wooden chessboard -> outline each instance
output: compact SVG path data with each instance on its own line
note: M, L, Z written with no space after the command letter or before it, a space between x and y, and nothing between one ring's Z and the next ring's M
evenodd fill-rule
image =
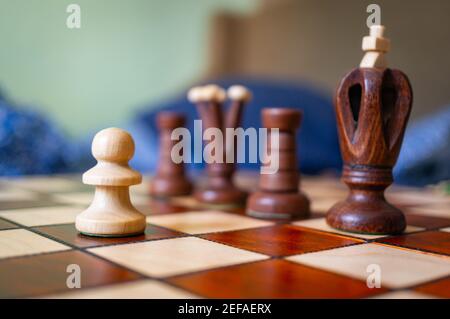
M389 199L402 207L407 215L408 226L406 234L399 236L369 236L339 232L325 225L324 212L347 193L337 179L326 177L304 178L302 188L311 198L314 212L310 219L287 222L260 220L245 216L243 208L216 208L199 205L192 197L178 198L169 202L151 201L147 195L148 179L141 185L132 188L132 201L148 215L148 226L144 236L124 238L98 238L86 237L77 233L74 226L74 218L91 200L93 189L81 184L79 176L25 178L14 180L2 179L0 189L0 297L115 298L184 298L199 297L222 298L358 298L379 297L383 298L450 297L450 197L435 190L391 187L388 192ZM71 264L80 265L82 289L67 289L67 266ZM380 266L382 288L369 288L366 283L367 267L372 264ZM250 189L255 189L256 180L252 174L241 174L237 182Z

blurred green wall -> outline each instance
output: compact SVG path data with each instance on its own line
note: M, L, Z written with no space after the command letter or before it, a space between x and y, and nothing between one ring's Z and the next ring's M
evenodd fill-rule
M205 67L206 50L209 20L218 9L225 9L245 13L254 9L257 0L42 0L0 0L0 89L12 100L35 107L45 112L71 135L78 135L103 127L121 125L134 115L134 110L149 102L156 102L184 88L199 76ZM81 29L70 29L66 27L67 7L71 2L81 6Z

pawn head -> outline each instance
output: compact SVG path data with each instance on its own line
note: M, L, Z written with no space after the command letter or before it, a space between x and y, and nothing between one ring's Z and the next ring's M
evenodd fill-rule
M134 154L135 148L134 142L132 137L129 133L124 130L117 128L108 128L100 131L96 134L93 140L92 145L92 153L95 158L100 161L115 162L128 162L132 158Z

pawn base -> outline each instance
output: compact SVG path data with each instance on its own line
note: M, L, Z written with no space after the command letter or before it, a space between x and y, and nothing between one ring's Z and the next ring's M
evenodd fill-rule
M228 205L239 206L244 204L248 194L245 192L237 188L231 187L232 188L208 189L200 189L194 192L194 196L196 200L203 203L217 205Z
M310 202L306 195L302 193L276 193L260 191L250 195L247 206L247 215L258 218L267 219L290 219L306 217L310 215Z
M334 205L329 211L326 218L328 225L334 228L345 231L357 233L379 235L400 234L406 229L406 222L404 214L397 208L393 206L383 199L375 201L366 201L347 199L346 201L340 202Z
M146 225L146 217L140 213L133 212L128 216L115 216L114 220L107 220L102 217L105 216L114 216L114 213L110 212L98 213L99 212L92 213L87 210L76 217L76 228L79 232L88 236L103 237L123 237L140 235L145 231ZM98 217L94 216L98 214Z

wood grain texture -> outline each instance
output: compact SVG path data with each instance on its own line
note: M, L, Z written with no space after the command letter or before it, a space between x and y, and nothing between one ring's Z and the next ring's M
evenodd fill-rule
M448 255L450 256L450 232L432 231L427 231L414 234L405 235L392 237L378 240L379 242L392 244L395 245L436 253Z
M70 291L66 284L69 273L65 272L69 264L78 264L82 270L81 275L81 283L82 287L91 287L109 284L124 282L141 278L135 273L92 256L79 252L70 251L36 256L32 257L10 259L6 260L0 261L0 297L8 297L8 298L25 296L32 297L59 292Z
M367 297L379 293L387 292L384 288L376 289L369 289L365 282L334 274L328 272L281 260L264 261L235 266L189 275L171 278L168 281L175 285L183 288L205 297L212 298L358 298ZM322 289L325 284L328 289Z
M440 280L435 281L431 283L427 284L421 286L416 288L415 290L422 293L429 294L442 298L446 298L449 299L450 297L450 277L448 277L448 278Z
M272 256L285 256L310 252L340 247L363 242L362 240L353 239L315 231L303 229L294 226L284 225L275 226L229 232L215 233L202 235L203 238L240 248Z
M327 222L333 227L343 230L354 232L380 234L395 234L404 231L406 224L403 213L397 208L388 203L384 196L384 190L393 182L392 169L397 160L412 105L412 90L407 77L401 71L390 69L360 68L352 71L344 77L337 90L335 105L338 127L340 146L344 164L342 179L350 189L349 195L345 201L338 203L330 209L327 215Z

